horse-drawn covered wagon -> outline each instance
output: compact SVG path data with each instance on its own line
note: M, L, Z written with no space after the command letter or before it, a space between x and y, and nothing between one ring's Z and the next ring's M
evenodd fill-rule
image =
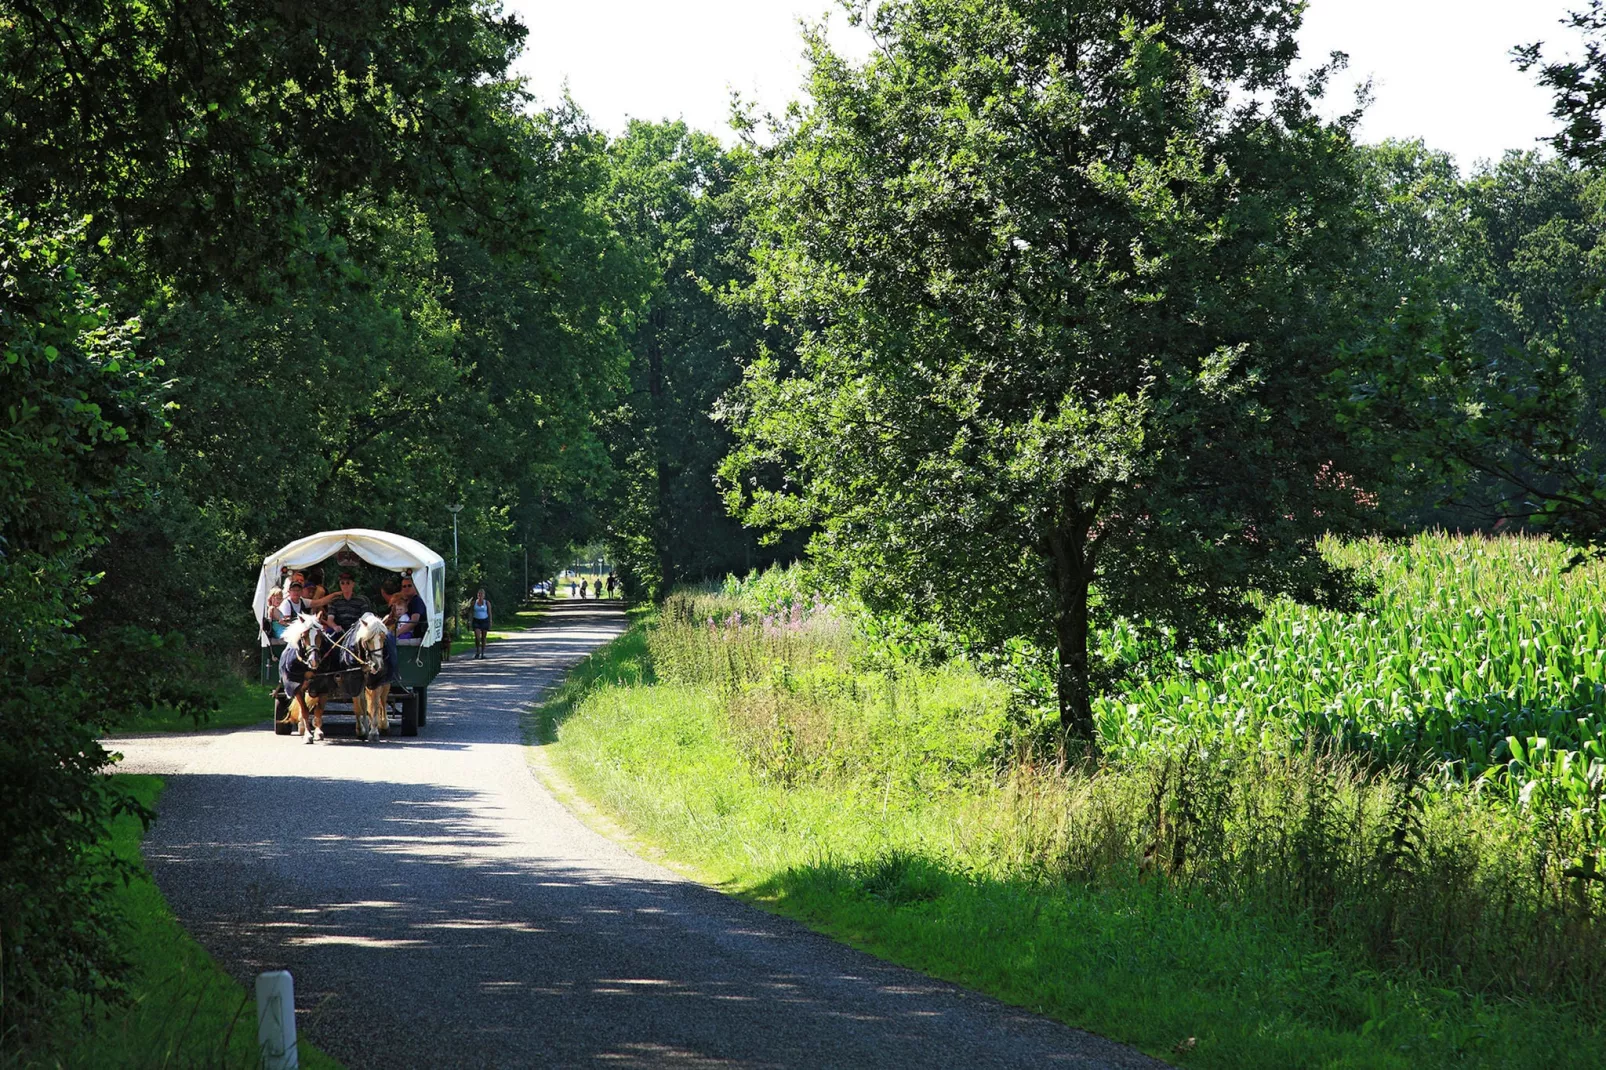
M412 538L376 530L347 529L317 533L291 543L264 559L253 601L262 652L262 683L274 686L274 732L285 736L301 728L309 742L319 737L324 713L350 713L357 719L357 737L374 738L395 719L403 736L414 736L427 721L428 687L439 671L444 649L445 569L442 557ZM339 589L333 594L309 591L330 564L340 571Z

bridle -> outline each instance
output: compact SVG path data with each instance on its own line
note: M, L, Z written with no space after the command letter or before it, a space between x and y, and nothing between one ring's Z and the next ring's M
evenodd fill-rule
M296 646L296 656L298 661L316 674L319 659L318 642L323 633L319 625L308 625L298 639Z
M339 645L351 656L362 663L365 670L371 675L378 675L384 668L385 634L382 628L373 628L367 638L359 642L358 635L368 630L367 626L354 625L341 638Z

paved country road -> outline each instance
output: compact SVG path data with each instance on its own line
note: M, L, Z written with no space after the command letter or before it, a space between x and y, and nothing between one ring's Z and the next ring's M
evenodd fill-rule
M520 714L574 662L624 629L622 614L593 606L557 612L547 625L491 645L488 661L454 660L431 687L428 723L418 738L367 744L336 736L313 746L260 728L112 741L126 771L162 774L168 783L145 847L148 863L179 920L233 974L246 983L260 970L286 968L295 975L299 1031L353 1068L601 1066L616 1067L1157 1067L1163 1064L1123 1047L872 958L644 861L575 819L531 774L522 743Z

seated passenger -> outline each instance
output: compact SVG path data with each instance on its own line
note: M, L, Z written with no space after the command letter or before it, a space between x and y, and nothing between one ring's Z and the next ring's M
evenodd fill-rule
M416 637L421 638L427 633L427 608L424 600L417 590L411 576L403 576L400 593L407 599L408 611L414 624L414 633Z
M303 614L312 612L312 607L305 601L303 584L301 581L293 579L289 586L288 596L279 607L280 619L287 623L294 620Z
M332 617L337 628L343 632L359 622L364 614L371 612L371 606L366 597L356 593L354 573L343 571L339 579L339 591L327 604L325 609Z
M410 610L408 597L399 591L390 597L391 609L387 619L391 631L397 640L417 639L422 637L418 627L419 623Z
M285 624L281 611L281 606L284 600L283 590L276 586L269 591L267 611L262 622L263 629L270 639L276 641L282 639L285 628Z

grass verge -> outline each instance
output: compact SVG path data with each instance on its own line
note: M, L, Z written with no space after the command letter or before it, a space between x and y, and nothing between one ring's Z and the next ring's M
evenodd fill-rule
M271 688L232 676L219 684L217 693L219 708L204 715L199 725L193 716L168 709L157 709L124 719L115 728L116 734L179 732L240 727L266 723L272 718Z
M117 910L124 917L123 947L131 964L127 1005L95 1008L87 1017L88 1027L63 1038L53 1050L21 1061L26 1066L120 1070L215 1068L254 1068L258 1066L254 996L221 969L175 920L161 893L143 867L139 849L143 831L137 818L124 817L112 828L113 851L138 865L138 876L115 892ZM113 777L120 787L148 805L154 805L164 783L155 776L120 774ZM338 1070L341 1064L302 1039L299 1045L300 1065L309 1070Z
M919 762L944 762L941 739L891 765L885 782L792 774L782 751L807 742L792 734L766 736L755 751L752 734L782 723L781 711L758 711L745 724L730 713L745 707L713 688L658 681L644 630L638 626L579 666L534 717L548 757L578 793L638 839L712 884L881 956L1130 1044L1187 1067L1424 1067L1581 1068L1606 1065L1602 1032L1564 1002L1488 996L1408 968L1382 969L1345 957L1306 917L1245 902L1233 907L1174 882L1141 879L1139 873L1101 883L1070 880L1028 864L1035 845L1009 842L1021 833L1020 806L1058 805L1052 798L1004 799L1005 791L908 790L906 773ZM955 678L932 702L974 702L966 682ZM990 835L988 866L960 840ZM918 728L889 739L922 743Z

